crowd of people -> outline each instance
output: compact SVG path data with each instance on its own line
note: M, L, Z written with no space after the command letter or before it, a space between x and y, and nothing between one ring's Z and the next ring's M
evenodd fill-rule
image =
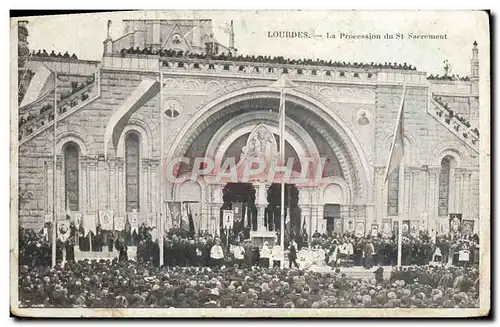
M470 78L467 76L460 76L455 74L449 75L448 74L442 75L437 75L439 74L433 75L432 74L427 77L428 80L453 81L470 81Z
M143 48L143 49L131 47L131 48L120 50L120 55L124 56L133 54L136 55L159 55L160 57L183 58L201 59L204 60L209 59L213 60L246 62L279 64L298 65L323 66L339 68L381 69L415 70L415 67L406 63L402 64L385 62L384 64L371 62L372 63L345 62L328 60L312 59L291 59L280 56L244 55L233 55L230 51L229 53L213 54L209 52L198 54L180 50L179 51L167 49L158 50L154 50L150 48Z
M77 55L73 53L71 56L67 50L64 54L61 54L61 52L58 52L57 55L53 49L50 54L44 49L42 50L38 50L37 52L34 50L32 51L31 56L36 57L44 57L59 58L63 58L75 60L79 60L78 59Z
M450 122L451 118L455 117L456 118L461 122L468 128L472 127L471 126L470 122L466 119L453 111L447 102L446 102L440 97L433 95L433 99L446 109L448 113L448 123ZM479 136L479 132L477 128L477 127L473 129L472 128L472 132Z
M479 277L477 268L414 267L393 270L390 280L364 279L351 279L338 269L328 273L316 273L295 269L268 267L240 267L236 265L213 267L156 267L151 262L143 263L114 259L113 261L99 260L71 262L53 267L30 267L21 264L19 272L19 299L21 307L73 307L150 308L155 307L178 308L364 308L467 308L479 306Z

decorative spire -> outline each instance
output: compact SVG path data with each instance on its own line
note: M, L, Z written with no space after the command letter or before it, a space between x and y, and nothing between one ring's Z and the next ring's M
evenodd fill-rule
M110 30L112 23L112 21L110 20L108 20L107 25L107 39L110 39Z
M445 74L444 76L448 76L449 73L451 69L451 65L448 60L446 60L442 63L444 64L444 68Z
M230 49L234 49L235 45L235 38L233 25L233 21L232 19L230 23L229 38L229 47Z

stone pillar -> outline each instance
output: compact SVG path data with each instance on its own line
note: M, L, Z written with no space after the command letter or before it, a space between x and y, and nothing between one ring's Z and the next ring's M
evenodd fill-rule
M404 189L404 195L403 202L401 207L403 210L403 219L411 220L410 211L409 209L410 205L410 200L412 196L410 184L411 184L411 176L410 167L406 166L404 172L404 181L403 185Z
M149 197L148 182L149 178L148 174L149 160L148 158L142 158L141 160L139 184L140 188L140 210L145 222L145 213L150 212L150 209L148 205L149 201Z
M117 177L116 175L117 183L117 187L118 191L116 197L117 195L117 207L118 215L121 216L125 217L126 215L126 211L124 198L125 194L125 190L124 167L124 159L122 158L117 158Z
M384 182L385 167L380 166L375 168L375 172L374 177L375 181L374 186L374 193L375 191L374 197L375 201L374 216L374 222L381 226L383 220L386 216L386 210L384 213L384 209L386 209L383 204L384 203L383 198L384 193L384 189L386 185L385 180Z
M428 179L428 206L427 210L429 214L429 225L430 229L436 231L438 236L440 233L439 225L440 223L438 213L438 206L439 184L439 174L441 170L441 166L429 166L428 171L429 172Z
M109 190L108 194L109 200L109 204L108 209L113 210L115 215L117 214L117 210L118 206L116 192L117 194L116 175L116 157L112 157L108 159L109 175L108 173L109 186Z
M463 194L462 192L463 200L463 219L471 219L471 193L470 189L471 185L471 171L466 169L464 169L463 174L463 189L462 187Z
M215 219L213 219L214 224L213 228L215 235L220 236L220 222L221 210L223 203L221 202L213 202L212 205L213 214Z
M149 176L148 180L149 198L149 203L150 201L149 207L152 213L153 212L159 213L161 207L166 216L166 208L164 204L166 199L171 199L168 194L166 194L167 190L166 189L165 184L163 184L164 190L163 199L160 198L160 194L159 183L160 183L159 176L159 160L155 159L150 159L149 162L148 168L147 168Z
M56 219L58 220L63 218L65 214L65 205L66 201L65 192L65 175L63 169L62 170L63 159L61 155L56 155L56 179L55 184L56 182L55 192L54 197L55 195L56 215Z
M456 168L455 171L454 178L455 176L454 183L455 188L454 207L454 213L463 213L462 199L463 181L463 174L464 170L460 168ZM451 180L450 183L451 185Z
M420 215L425 209L425 205L422 204L422 194L426 193L419 191L423 189L419 186L420 176L421 169L415 167L410 169L411 176L410 177L410 190L409 209L409 213L410 219L416 220L420 220Z
M107 163L104 159L104 155L99 155L97 165L97 195L96 193L97 199L97 206L96 210L103 209L109 209L109 200L108 177L108 170Z
M268 204L267 197L267 189L266 184L262 182L257 182L259 183L254 183L254 186L256 190L256 197L255 204L257 208L257 231L264 231L266 230L264 225L265 215L265 210Z
M81 156L80 161L80 178L81 176L80 185L80 200L81 198L79 210L82 214L83 213L88 211L88 179L87 168L88 164L87 162L87 158Z

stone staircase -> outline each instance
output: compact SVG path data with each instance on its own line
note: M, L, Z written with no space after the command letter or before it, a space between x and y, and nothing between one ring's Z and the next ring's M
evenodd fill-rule
M431 98L429 107L428 108L428 113L441 123L441 124L457 137L458 139L471 148L477 153L479 153L479 134L474 131L470 126L468 126L456 116L455 116L451 110L446 108L433 98Z

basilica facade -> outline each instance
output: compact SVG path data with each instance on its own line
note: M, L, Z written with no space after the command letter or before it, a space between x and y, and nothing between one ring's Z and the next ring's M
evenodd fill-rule
M19 105L19 160L18 171L19 193L19 221L22 226L39 229L52 214L54 203L57 220L68 214L97 214L103 210L112 211L114 217L125 217L136 212L140 223L156 224L163 218L167 227L173 225L166 204L171 201L199 203L200 211L195 220L196 229L217 233L223 211L236 202L244 202L257 230L270 225L268 217L279 213L275 182L253 179L240 186L219 179L212 173L201 174L195 179L187 178L181 183L169 183L166 178L167 165L176 157L206 157L222 163L227 157L242 161L254 142L262 142L268 153L276 152L279 141L279 116L280 90L270 86L285 72L298 87L286 91L285 157L294 159L293 170L299 172L304 165L303 158L325 158L321 183L288 184L286 207L294 229L329 233L351 231L368 235L374 229L387 232L394 228L394 222L407 220L410 230L426 230L438 234L449 233L449 214L460 214L463 221L472 221L472 231L477 233L479 215L478 46L471 44L471 74L466 78L429 78L426 73L405 65L363 65L342 63L275 60L266 57L240 56L234 47L234 32L226 47L213 38L210 20L125 20L124 36L115 40L108 37L103 44L103 59L98 62L59 56L31 55L30 62L43 65L57 74L56 91L37 82L44 77L29 66L19 67L25 94ZM404 173L395 172L385 181L385 172L404 86ZM196 169L192 160L177 166L177 177L190 177ZM28 101L33 94L43 94L42 98ZM53 158L55 136L56 165Z

